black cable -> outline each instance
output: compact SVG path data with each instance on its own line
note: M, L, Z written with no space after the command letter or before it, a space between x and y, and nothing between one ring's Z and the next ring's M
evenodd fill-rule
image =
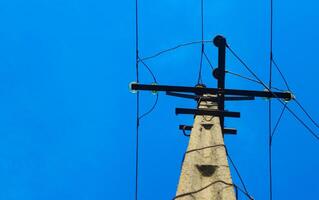
M154 82L154 83L158 83L157 82L156 78L150 67L142 60L139 61L144 65L142 66L146 66L145 67L148 71L152 77Z
M282 78L286 86L288 91L290 91L290 88L288 84L287 80L283 74L279 67L275 61L273 57L272 56L272 61L277 70Z
M140 120L144 117L150 114L155 108L158 102L159 95L160 94L156 93L156 98L154 103L150 109L139 117L139 121ZM154 74L151 69L144 61L140 61L145 67L148 71L152 77L155 84L157 84L157 80Z
M300 102L295 98L293 99L296 103L302 110L306 115L312 122L317 128L319 128L319 124L313 119L309 113L310 112L307 112ZM280 75L282 78L286 86L288 91L292 91L291 90L289 86L288 82L286 78L280 69L278 65L275 61L273 57L272 60L272 61L274 65L280 74Z
M318 123L311 117L311 116L305 109L297 99L295 98L294 100L297 104L307 116L313 123L318 129L319 127Z
M269 195L269 199L271 200L273 199L273 195L272 176L272 99L270 98L268 102L268 124L269 144L268 142L269 150ZM273 0L270 0L270 49L269 68L269 82L268 86L271 91L272 88L272 71L273 65L272 67L273 61Z
M213 182L201 188L200 189L185 193L178 195L173 198L173 200L184 197L189 196L191 196L200 192L214 185L214 184L221 183L230 187L234 187L236 189L240 191L247 196L250 200L254 200L249 194L235 184L231 183L227 183L227 182L220 180L216 180L218 181L213 181Z
M202 84L203 83L202 78L202 70L203 56L203 50L204 46L202 46L202 49L200 57L200 62L198 74L197 84Z
M227 148L226 150L226 154L230 161L233 167L234 168L237 175L240 180L241 183L243 187L245 192L248 193L249 193L244 182L240 173L238 169L234 163L230 155L229 154Z
M244 79L251 81L256 83L261 84L260 82L251 78L241 75L237 73L236 73L226 70L225 73L226 73L237 76Z
M167 49L163 50L160 51L152 55L145 57L139 59L139 61L144 61L155 58L165 53L175 50L179 48L188 46L197 44L208 43L212 43L212 41L193 41L191 42L183 43Z
M258 81L249 77L244 76L240 74L226 70L225 73L226 73L239 77L250 81L253 82L260 84L263 84ZM280 92L284 92L285 91L276 87L272 86L272 90L273 89L280 91Z
M203 53L204 55L204 56L206 59L208 63L212 70L214 70L214 68L212 64L205 51L205 49Z
M190 137L190 134L187 134L185 128L187 127L185 126L182 127L183 135L185 135L183 136Z
M237 60L253 75L258 81L261 85L262 85L267 89L270 91L270 90L266 84L255 74L257 73L254 73L246 63L239 57L231 47L227 44L227 46L226 46Z
M231 163L235 170L240 180L242 185L243 185L244 189L239 188L237 185L233 184L231 185L234 186L237 191L237 189L239 190L244 194L250 199L253 200L253 199L249 193L241 176L238 169L237 168L234 163L230 156L226 147L224 144L215 144L217 145L213 145L200 148L194 149L189 150L185 152L183 157L181 166L183 165L186 155L186 154L212 148L224 147L226 152L227 157L229 158ZM174 199L189 195L191 195L200 191L198 190L197 191L183 194L181 195L176 196ZM207 188L207 185L204 189L200 189L201 192L203 190ZM211 183L208 187L212 185Z
M261 80L249 67L232 49L228 46L227 47L234 56L235 57L240 61L243 65L256 79L260 81L260 85L261 83L265 88L268 91L272 93L274 97L276 97L279 102L283 105L285 105L285 102L283 100L279 99L277 95L270 90L267 85L262 82ZM319 140L319 136L301 119L291 108L287 105L286 109L294 116L296 120L300 122L309 132L311 134L317 139Z
M139 92L137 92L136 107L136 140L135 159L135 192L134 196L135 200L138 200L138 185L139 159L139 101L140 97ZM135 49L136 53L136 78L137 84L139 81L139 61L138 63L139 55L139 51L138 53L139 45L139 32L138 27L139 29L138 22L138 0L136 0L135 3L135 27L136 31L135 33L136 39L135 37L136 43Z
M272 101L273 100L269 99L268 104L268 124L269 140L268 144L269 148L269 181L269 186L270 200L272 200L272 195L273 197L272 190ZM271 88L271 78L270 81L269 85Z
M198 76L197 84L199 84L203 82L202 79L202 68L203 62L204 46L204 41L203 43L204 39L204 0L201 0L201 13L200 11L201 19L201 41L202 41L201 45L201 49L200 62Z
M282 118L285 110L286 110L287 104L286 102L284 106L285 107L283 107L279 117L277 121L273 130L272 131L271 138L271 142L272 142L275 132L276 134L276 129L277 129Z
M158 102L159 96L159 95L157 92L155 102L154 103L150 109L139 117L139 121L140 120L151 113L155 108Z
M226 182L221 180L216 180L218 181L213 181L213 182L197 190L181 194L174 197L173 200L187 196L193 195L202 191L214 185L215 184L219 183L223 183L225 185L230 186L228 187L235 186L233 184L229 183Z

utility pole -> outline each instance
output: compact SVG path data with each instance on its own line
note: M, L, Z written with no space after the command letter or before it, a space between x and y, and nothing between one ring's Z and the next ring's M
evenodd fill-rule
M190 139L187 151L185 155L178 187L175 199L188 200L234 200L236 199L233 186L228 163L227 158L226 150L223 137L222 127L224 127L224 116L214 116L196 115L193 127L191 131ZM214 43L218 48L218 68L214 71L214 75L218 82L217 84L219 89L225 88L225 57L226 41L223 37L219 36L214 39ZM224 110L224 94L219 94L217 101L202 100L198 99L198 109L207 110ZM215 97L208 94L203 97Z
M291 100L294 96L289 92L275 92L268 90L264 91L229 89L225 89L225 67L227 42L223 36L216 36L213 41L214 45L218 48L218 67L213 71L213 75L217 80L217 88L208 88L204 85L200 84L194 87L161 85L151 85L136 83L131 84L131 90L161 91L165 91L167 95L196 100L198 106L196 109L182 108L176 108L175 114L189 114L194 115L195 120L193 126L181 125L179 128L183 131L185 136L190 136L188 148L185 154L181 173L176 196L173 198L179 200L236 200L235 189L237 189L232 182L230 171L227 159L227 151L224 142L224 134L236 134L237 130L224 127L225 117L231 117L236 118L240 117L240 113L225 110L225 101L232 101L253 100L257 97L270 98L278 98L287 101ZM186 135L186 130L191 131L190 135Z
M224 142L222 130L220 125L220 121L219 117L213 116L196 116L193 127L191 131L190 139L187 151L186 151L182 168L180 179L176 196L174 199L183 200L236 200L234 189L232 183ZM209 101L199 101L199 109L218 109L217 103Z

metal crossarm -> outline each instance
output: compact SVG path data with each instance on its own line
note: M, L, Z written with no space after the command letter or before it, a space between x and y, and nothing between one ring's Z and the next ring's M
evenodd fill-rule
M140 84L134 83L130 86L132 90L151 91L156 91L177 92L192 93L209 94L213 94L236 95L249 97L253 97L274 98L279 98L287 100L291 100L293 96L290 92L276 92L262 91L248 90L230 89L226 89L222 90L215 88L200 88L194 87L178 86L160 85L156 85Z

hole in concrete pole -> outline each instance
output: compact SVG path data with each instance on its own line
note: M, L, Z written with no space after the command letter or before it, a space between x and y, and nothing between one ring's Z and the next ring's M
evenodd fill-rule
M217 168L217 166L215 165L196 165L196 167L201 174L201 175L205 177L209 177L213 175Z

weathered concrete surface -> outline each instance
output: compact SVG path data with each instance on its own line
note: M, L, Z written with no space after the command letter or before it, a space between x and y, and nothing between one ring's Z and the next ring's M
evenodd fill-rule
M196 116L190 138L188 147L183 164L177 191L176 198L178 200L236 200L234 189L232 182L228 163L226 154L226 150L224 147L224 142L219 120L219 117L203 116ZM200 102L200 108L206 108L217 109L217 105L210 102Z

